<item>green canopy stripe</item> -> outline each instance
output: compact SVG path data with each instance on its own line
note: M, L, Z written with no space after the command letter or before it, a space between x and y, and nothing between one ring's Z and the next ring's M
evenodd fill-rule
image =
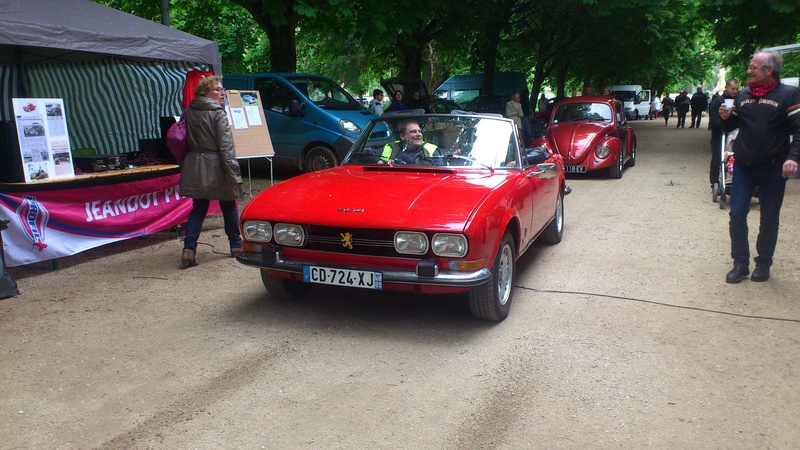
M63 98L72 149L94 148L98 154L116 154L138 151L140 139L151 139L160 138L159 118L163 116L180 115L180 102L186 72L199 67L195 64L175 62L137 62L106 60L66 64L49 63L25 67L29 76L31 96L35 98Z

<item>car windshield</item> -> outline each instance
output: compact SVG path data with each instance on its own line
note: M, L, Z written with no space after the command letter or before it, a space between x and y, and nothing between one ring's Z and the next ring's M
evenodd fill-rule
M388 116L372 121L345 158L343 164L370 165L450 167L465 167L489 169L507 169L520 167L520 144L514 123L508 119L470 115L442 115ZM390 138L376 139L367 136L385 135L386 130Z
M553 113L552 124L575 121L593 121L612 122L612 109L607 103L593 103L587 102L585 103L570 103L558 105Z
M634 100L635 95L634 91L615 91L614 93L613 91L613 96L617 99L623 102L630 102Z
M331 110L362 110L365 108L357 102L354 98L338 85L325 78L317 77L298 77L287 78L293 85L311 101L318 106L324 109Z

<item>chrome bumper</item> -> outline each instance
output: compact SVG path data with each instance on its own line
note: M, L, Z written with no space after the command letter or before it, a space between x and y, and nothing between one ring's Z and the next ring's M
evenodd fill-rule
M303 275L303 266L311 265L328 267L333 268L363 270L381 272L384 285L388 283L456 287L474 287L488 282L492 276L490 270L485 268L472 272L453 272L441 273L426 260L421 261L418 265L416 271L390 270L345 266L334 266L326 264L321 264L311 261L291 261L283 259L280 249L268 248L261 252L255 253L242 253L236 257L237 261L246 265L267 269ZM431 276L420 275L420 272L431 272Z

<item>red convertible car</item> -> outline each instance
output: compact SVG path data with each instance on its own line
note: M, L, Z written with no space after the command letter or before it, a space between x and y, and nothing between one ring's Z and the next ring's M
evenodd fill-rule
M559 243L563 235L565 180L561 156L538 149L523 149L517 129L511 119L461 113L444 115L421 114L417 111L400 111L373 119L338 167L298 176L266 189L242 210L240 222L244 244L238 262L260 268L262 281L270 295L286 298L302 296L314 285L332 285L363 289L403 291L428 294L464 293L474 317L500 322L508 315L513 296L516 261L536 240L550 244ZM378 135L390 138L369 139Z
M534 146L541 145L563 156L566 173L583 173L594 170L607 169L612 178L621 178L624 166L634 166L636 159L636 137L633 129L627 124L622 103L610 97L594 96L582 96L566 99L558 103L552 113L546 137L534 141Z

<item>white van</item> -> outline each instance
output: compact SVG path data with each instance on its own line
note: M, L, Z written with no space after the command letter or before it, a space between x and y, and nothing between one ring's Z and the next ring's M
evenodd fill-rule
M615 85L611 87L612 95L623 103L627 120L638 120L649 115L649 104L651 100L651 90L643 90L641 85Z

